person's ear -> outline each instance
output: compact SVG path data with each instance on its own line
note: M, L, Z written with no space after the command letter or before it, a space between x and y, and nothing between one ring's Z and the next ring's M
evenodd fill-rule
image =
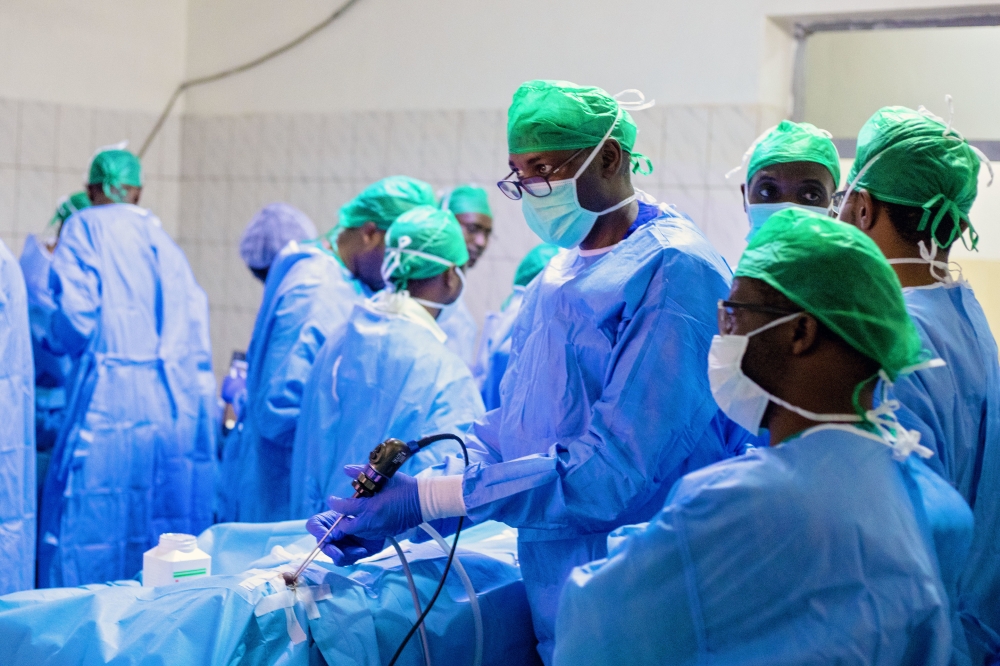
M740 186L741 195L743 208L744 208L744 212L748 212L747 209L747 201L746 184L742 183Z
M364 242L365 249L373 249L379 245L384 241L384 232L372 221L367 221L361 226L361 231Z
M854 214L855 226L867 233L871 232L874 228L877 222L874 201L870 193L865 190L855 190L856 195L854 202Z
M813 317L803 313L794 323L791 351L793 355L800 356L805 354L814 349L819 340L819 322Z
M138 205L141 197L142 191L142 186L138 187L132 187L129 198L129 203L134 205Z
M604 144L601 151L602 167L602 177L609 178L618 174L621 168L624 152L617 140L609 138Z

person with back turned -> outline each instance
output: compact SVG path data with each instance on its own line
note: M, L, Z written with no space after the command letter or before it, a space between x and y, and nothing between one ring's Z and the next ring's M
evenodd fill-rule
M925 347L946 362L946 368L923 370L898 380L892 392L901 403L900 422L923 433L921 441L936 454L927 462L959 491L972 508L975 518L975 534L968 563L958 583L959 605L974 665L1000 663L1000 376L997 346L982 308L968 282L951 272L957 265L949 263L950 250L959 239L974 250L979 238L968 216L977 195L980 164L989 162L946 122L927 113L902 107L885 107L874 114L858 133L857 156L848 178L850 186L839 204L839 218L858 227L880 247L902 283L905 303Z
M165 531L197 534L211 524L215 449L214 384L208 328L208 299L198 285L182 251L163 230L157 216L137 205L143 187L139 160L126 150L106 150L95 156L90 167L88 193L93 205L73 213L64 223L52 261L50 284L56 308L51 317L50 344L73 357L77 372L65 419L55 444L43 492L38 545L40 586L72 586L133 577L141 568L143 555Z

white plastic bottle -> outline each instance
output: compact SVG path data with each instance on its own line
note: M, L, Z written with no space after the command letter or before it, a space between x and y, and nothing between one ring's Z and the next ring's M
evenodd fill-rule
M143 554L143 587L153 587L173 584L211 575L211 556L198 549L196 539L193 535L174 533L165 533L160 535L158 545Z

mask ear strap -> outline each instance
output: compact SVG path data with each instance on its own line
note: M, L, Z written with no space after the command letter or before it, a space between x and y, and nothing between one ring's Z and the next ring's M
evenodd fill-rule
M458 300L464 292L466 285L466 279L463 270L459 266L452 264L451 267L454 267L461 283L462 287L458 295L452 304L444 304L410 296L413 301L425 306L437 309L442 310L448 307Z
M611 125L602 139L599 143L593 150L574 176L574 180L580 177L581 174L586 170L596 157L601 148L611 135L621 117L622 111L621 105L619 103L615 121Z
M932 238L930 252L923 241L919 241L918 246L921 258L899 258L887 260L890 265L905 264L927 264L931 275L936 281L946 284L952 284L963 281L962 268L957 262L938 261L936 257L939 249L935 240ZM953 278L952 271L958 272L958 278Z
M851 193L855 190L858 183L876 161L884 154L880 152L873 157L868 163L864 165L852 182L849 185L841 202L840 208L836 219L839 221L843 221L842 216Z
M744 335L748 338L770 329L791 321L801 315L806 314L803 310L795 313L791 313L785 316L779 318Z
M637 89L626 89L613 96L620 108L630 111L637 111L652 108L656 103L655 99L647 101L643 93ZM634 101L624 101L619 98L627 94L635 95L638 99Z
M411 242L410 236L401 236L397 242L397 247L391 247L386 250L380 271L387 290L394 291L395 287L390 279L392 275L402 263L402 252Z

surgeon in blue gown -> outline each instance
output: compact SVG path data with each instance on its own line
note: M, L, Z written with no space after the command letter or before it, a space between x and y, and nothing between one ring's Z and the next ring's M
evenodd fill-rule
M432 188L424 182L402 176L394 176L373 183L340 210L338 225L325 239L288 246L270 266L263 298L247 353L247 404L241 419L238 445L228 438L221 476L223 486L237 493L231 501L221 503L224 521L266 522L289 519L291 457L303 392L317 353L331 334L342 328L355 304L383 286L381 271L385 233L392 221L411 207L436 203Z
M136 205L142 189L141 166L137 158L122 149L99 152L90 166L88 193L94 205L72 215L63 226L49 275L56 310L52 315L50 340L55 350L70 354L77 365L76 378L45 482L40 516L38 580L41 587L78 585L132 577L141 569L142 555L165 532L197 533L210 524L214 467L214 384L208 335L208 303L179 247L168 237L154 214Z
M90 205L88 194L81 191L64 198L59 204L49 226L54 236L47 241L33 234L27 235L19 261L27 289L35 371L35 412L38 489L40 494L53 446L64 417L68 396L72 389L72 361L69 355L53 353L46 339L52 315L56 308L49 285L49 273L52 263L52 254L61 226L73 213Z
M24 279L16 261L4 243L0 240L0 534L0 595L33 588L35 580L36 500L35 463L34 374L32 360L32 339L29 325L28 302Z
M469 258L459 226L452 213L423 205L402 214L388 231L384 275L389 287L354 308L343 332L321 348L304 393L300 427L296 431L291 491L294 517L308 517L326 509L325 498L352 494L351 478L343 473L344 465L364 463L372 447L391 436L407 442L437 433L451 433L463 436L485 410L470 371L463 361L446 346L446 335L435 321L441 310L460 296L464 282L460 270ZM423 449L404 464L402 471L412 475L459 452L457 445L444 441Z
M370 499L329 499L332 512L356 516L342 521L324 549L337 560L348 561L366 550L355 542L401 532L423 521L465 515L476 521L499 520L519 529L519 558L542 660L551 663L558 595L572 568L606 555L607 534L618 526L648 520L660 509L673 482L683 474L736 453L726 436L728 423L711 396L704 370L716 319L716 302L727 295L731 274L725 262L691 221L633 189L629 174L649 161L633 151L637 128L625 108L603 90L557 81L531 81L518 88L507 119L511 175L500 185L507 195L520 198L528 225L546 241L568 249L555 256L528 289L514 328L507 375L501 385L501 406L476 423L467 441L476 460L464 473L457 463L445 475L414 478L398 473L382 493Z
M491 410L500 406L500 383L506 370L509 359L513 326L521 307L527 285L542 271L549 261L559 250L558 246L550 244L540 244L531 250L520 262L515 272L513 290L501 307L501 312L488 314L483 330L483 337L479 345L474 375L479 385L486 409Z
M275 260L291 242L303 243L317 237L317 232L313 223L306 214L288 203L276 202L263 207L250 221L241 236L239 246L240 256L249 270L260 282L265 283L270 269Z
M848 179L854 188L841 210L842 219L856 225L878 244L901 280L907 307L925 346L947 363L946 369L923 370L899 380L893 391L904 407L899 421L923 434L922 442L937 454L928 463L960 492L973 509L976 527L971 554L960 584L960 606L975 664L1000 663L1000 381L997 346L982 309L970 285L948 263L951 245L960 237L974 248L978 239L968 215L977 194L980 157L945 121L902 107L888 107L877 112L859 133L857 159Z
M647 525L627 528L609 558L575 569L564 590L558 613L556 666L687 664L833 664L875 666L968 664L963 634L947 590L957 582L972 535L972 514L960 495L921 461L934 454L895 422L889 409L872 410L876 372L893 379L927 358L904 304L897 279L876 246L858 230L812 212L790 209L773 215L754 236L739 263L729 299L719 307L719 335L711 346L708 369L714 395L728 415L748 428L768 427L771 445L686 475L675 485L664 509Z
M240 256L249 270L260 282L265 283L272 265L283 252L298 252L300 243L317 237L315 225L302 211L286 203L276 202L267 205L255 214L242 233L239 246ZM221 460L237 461L242 428L238 422L241 418L247 402L247 370L246 353L235 352L220 388L220 399L222 403L222 436L218 453ZM218 520L235 515L239 494L239 479L231 477L240 470L221 464L218 470L215 513Z
M441 207L453 213L461 226L465 240L469 257L465 270L473 268L487 248L493 228L493 215L489 205L487 193L482 187L474 184L463 184L446 193L441 202ZM470 368L474 368L478 330L478 326L463 296L454 303L444 309L438 318L438 323L447 336L446 345L464 361Z

